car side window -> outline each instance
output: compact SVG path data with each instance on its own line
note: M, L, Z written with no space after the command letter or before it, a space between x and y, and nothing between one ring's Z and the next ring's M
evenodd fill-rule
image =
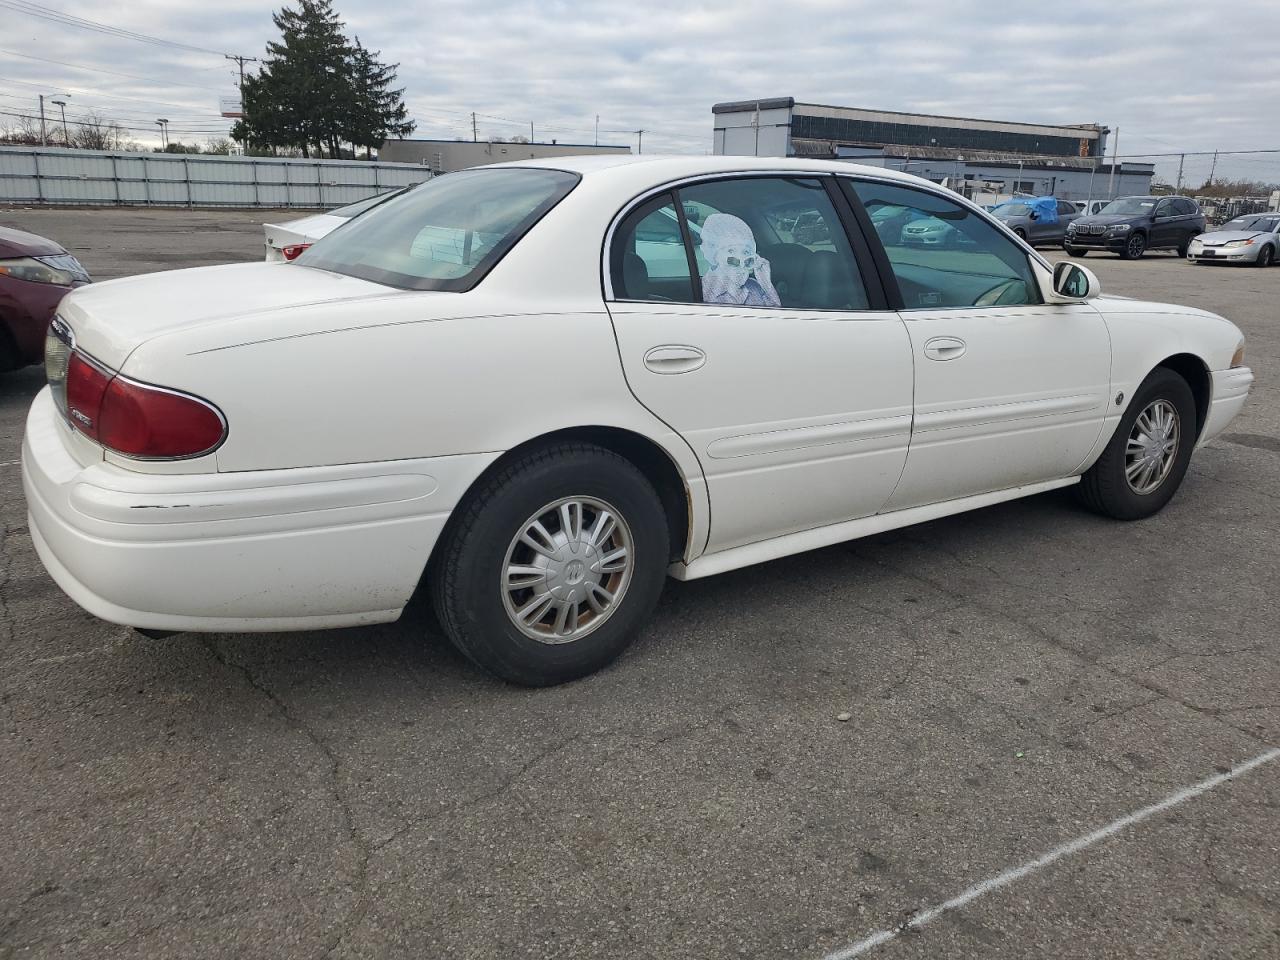
M748 177L696 183L677 190L689 227L698 272L695 302L820 310L867 310L868 296L842 224L820 178Z
M630 212L616 230L610 252L610 271L614 297L625 300L689 302L694 294L694 287L674 199L671 194L667 193L651 199Z
M1073 215L1077 213L1077 211L1074 205L1070 203L1062 201L1058 201L1058 212L1060 216Z
M1195 203L1188 199L1178 199L1175 203L1178 212L1184 215L1197 215L1199 211Z
M1157 203L1153 214L1155 218L1166 217L1176 215L1177 211L1174 208L1173 201L1166 199Z
M1036 304L1043 302L1031 263L1023 249L1003 231L972 210L939 195L912 188L867 181L845 179L844 184L859 198L885 251L901 293L904 310Z

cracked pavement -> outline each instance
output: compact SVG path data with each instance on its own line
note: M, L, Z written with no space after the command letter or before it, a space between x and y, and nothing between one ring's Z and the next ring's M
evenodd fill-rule
M84 614L45 576L30 544L17 467L24 412L43 380L37 368L0 379L0 958L83 957L819 958L1051 848L1279 745L1280 397L1278 390L1280 272L1194 266L1159 253L1135 264L1092 255L1087 262L1110 292L1208 307L1243 327L1258 382L1243 416L1195 457L1183 489L1163 514L1140 524L1111 523L1079 510L1065 494L1044 495L692 583L669 582L659 610L633 649L616 666L577 684L544 691L515 690L481 675L446 644L420 601L397 624L325 633L144 638ZM884 957L1272 957L1280 955L1280 763L1267 765L877 949ZM99 277L260 256L262 212L0 209L0 222L58 238Z

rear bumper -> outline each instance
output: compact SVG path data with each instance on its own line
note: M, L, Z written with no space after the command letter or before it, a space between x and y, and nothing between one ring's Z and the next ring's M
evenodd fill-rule
M1212 372L1212 394L1205 425L1199 439L1199 444L1206 442L1223 431L1244 406L1255 378L1250 368L1244 367L1234 367L1230 369Z
M69 452L62 434L66 431L46 389L33 403L23 447L22 472L33 542L49 574L74 601L99 618L130 626L171 631L276 631L353 625L395 620L413 592L451 509L474 477L497 455L484 454L346 466L219 474L137 474L106 463L80 464Z

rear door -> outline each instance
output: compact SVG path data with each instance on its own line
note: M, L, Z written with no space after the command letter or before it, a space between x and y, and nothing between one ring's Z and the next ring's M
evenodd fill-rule
M1157 203L1150 232L1149 247L1160 248L1177 247L1186 228L1183 222L1185 218L1176 208L1176 201L1171 198L1163 198Z
M856 212L868 229L879 207L904 206L950 223L966 241L946 250L912 248L884 240L880 274L889 276L896 289L889 292L907 326L916 367L914 427L905 470L886 508L894 510L1070 476L1079 470L1100 433L1110 385L1110 338L1100 313L1088 304L1044 304L1032 264L1022 247L971 209L939 193L856 178L843 181L866 210Z
M873 514L886 503L903 470L910 433L913 381L911 344L901 317L887 309L874 269L866 280L862 264L870 262L860 233L849 238L840 212L849 213L831 178L755 176L700 180L640 201L624 212L611 233L606 293L627 380L637 399L686 439L703 465L712 506L708 552ZM681 228L683 261L658 237L673 218Z

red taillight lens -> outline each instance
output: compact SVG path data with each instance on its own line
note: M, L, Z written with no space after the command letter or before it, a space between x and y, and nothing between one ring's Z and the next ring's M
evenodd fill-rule
M224 422L219 413L207 403L188 395L140 384L117 376L108 385L103 398L99 418L98 441L110 449L129 456L144 458L185 458L207 453L219 445L225 434Z
M312 244L307 243L288 245L282 247L283 256L287 261L291 261L295 259Z
M66 400L67 414L74 426L87 436L111 450L130 457L154 459L177 459L197 456L211 451L220 444L226 433L225 421L213 406L196 397L167 389L138 383L104 370L89 361L78 352L72 352L66 375Z
M68 363L65 382L67 414L77 428L94 439L98 439L100 412L104 395L113 375L86 360L79 352L73 352Z

